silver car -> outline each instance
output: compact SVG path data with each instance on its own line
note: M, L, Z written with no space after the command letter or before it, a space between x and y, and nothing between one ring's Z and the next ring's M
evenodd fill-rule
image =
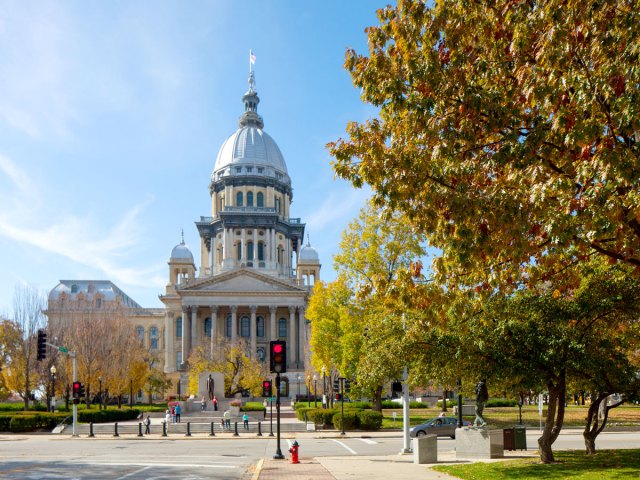
M428 420L427 422L414 426L410 431L410 437L420 437L431 434L434 434L438 436L448 436L455 439L455 430L457 427L457 417L438 417ZM472 425L466 420L462 422L464 426Z

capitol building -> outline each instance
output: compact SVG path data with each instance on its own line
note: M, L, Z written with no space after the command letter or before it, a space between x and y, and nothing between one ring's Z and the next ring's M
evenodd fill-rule
M200 217L195 223L200 239L197 262L191 249L182 241L172 249L168 261L167 284L160 298L164 308L144 309L110 281L63 280L50 292L47 313L51 320L63 317L75 302L89 303L96 312L114 305L123 308L145 346L156 351L165 371L174 382L182 385L182 394L187 393L188 356L198 346L206 348L213 357L220 348L242 341L247 347L250 358L256 362L268 362L270 340L286 340L288 371L283 377L281 393L286 396L296 388L305 393L305 367L309 367L309 326L305 318L305 310L312 285L319 280L321 265L317 251L305 239L305 224L291 213L293 188L284 157L276 142L264 130L264 121L258 113L259 98L251 71L248 90L242 98L244 110L239 119L237 130L224 141L217 154L209 186L211 214Z

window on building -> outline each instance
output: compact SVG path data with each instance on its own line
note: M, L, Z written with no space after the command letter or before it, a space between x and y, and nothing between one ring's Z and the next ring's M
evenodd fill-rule
M252 173L253 167L246 167L246 172L248 173Z
M265 322L263 317L259 315L256 319L256 335L259 337L264 337L265 333Z
M212 335L212 320L210 317L206 317L204 323L204 332L206 337L211 337Z
M241 336L244 337L249 337L250 335L250 321L248 317L244 316L241 319Z
M281 377L280 388L280 395L281 397L285 397L289 396L289 379L286 377Z
M275 204L276 212L279 213L281 212L281 203L280 198L276 198L275 200Z
M141 344L144 345L144 328L141 326L137 326L136 329L136 335Z
M157 350L158 348L158 330L156 326L150 328L150 349L153 350Z
M237 242L236 248L237 250L237 260L242 260L242 244L241 242Z
M96 298L95 302L96 304L96 308L100 309L102 306L102 299L100 298Z
M183 352L179 351L177 352L176 353L176 369L180 370L182 363L182 353Z
M243 193L241 192L237 192L236 195L236 206L240 207L243 206Z
M260 261L264 261L264 244L263 242L259 242L258 245L258 260Z
M235 169L237 174L240 174L242 170L241 167L236 167L236 169Z
M229 314L226 318L225 335L226 337L231 338L232 336L232 316L230 315Z
M71 293L74 294L78 292L78 286L77 284L73 284L71 287Z
M176 322L176 338L181 338L182 336L182 317L178 317L177 321Z
M259 167L258 166L257 171L259 174L263 174L264 169L263 167Z
M253 242L249 241L247 245L247 258L249 261L253 260L254 254L254 247Z
M278 324L278 336L281 337L287 337L287 323L285 318L280 318Z
M247 192L247 206L249 207L253 207L253 192L249 191L251 192Z
M257 207L261 208L264 207L264 195L262 192L258 192L257 195Z

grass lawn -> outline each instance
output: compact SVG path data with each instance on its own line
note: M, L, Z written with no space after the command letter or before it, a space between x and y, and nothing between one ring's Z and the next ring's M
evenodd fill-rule
M489 425L496 428L512 427L518 423L518 407L494 407L492 408L485 408L484 415ZM640 406L622 406L609 411L608 426L640 426ZM564 423L564 427L584 427L588 406L570 406L566 407ZM415 425L436 417L440 414L440 409L435 408L427 409L410 409L410 425ZM383 424L381 428L402 428L402 409L384 409L383 414ZM537 406L523 406L522 413L523 423L529 427L538 427L540 420ZM448 417L453 415L453 411L450 407L447 413ZM394 427L393 412L397 413ZM546 407L543 413L543 425L546 414ZM465 417L466 420L473 421L474 417Z
M636 449L628 450L602 450L593 455L587 455L583 452L575 451L569 451L553 452L557 463L549 464L543 464L537 459L521 459L488 463L479 463L445 466L434 466L434 470L447 473L462 479L486 480L513 479L517 480L558 479L602 480L613 479L637 479L640 475L640 450Z

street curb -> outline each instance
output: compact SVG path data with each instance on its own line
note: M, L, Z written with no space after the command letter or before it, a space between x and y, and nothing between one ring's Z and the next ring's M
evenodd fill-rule
M252 477L252 480L258 480L260 476L264 462L264 458L261 458L256 465L256 469Z

